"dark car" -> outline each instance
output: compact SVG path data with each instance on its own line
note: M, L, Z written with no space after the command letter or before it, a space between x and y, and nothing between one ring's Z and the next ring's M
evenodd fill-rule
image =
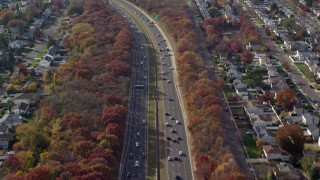
M134 154L132 153L130 153L129 157L132 158L134 157Z
M178 157L174 157L175 162L176 161L180 161L180 158Z
M179 180L182 179L178 174L177 176L176 174L175 179Z
M177 138L180 142L182 139L181 137L177 137Z
M131 176L131 172L128 172L127 175L128 178L132 177Z
M168 136L167 139L167 140L171 141L172 139L172 138Z
M165 115L168 116L171 114L167 112L166 113L165 111Z
M170 98L169 101L173 101L173 98Z

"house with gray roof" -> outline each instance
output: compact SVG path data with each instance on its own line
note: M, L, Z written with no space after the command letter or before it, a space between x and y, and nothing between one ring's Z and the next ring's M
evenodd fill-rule
M266 128L266 126L257 126L253 128L256 134L257 139L263 140L263 141L268 143L269 144L275 144L275 136L271 131Z

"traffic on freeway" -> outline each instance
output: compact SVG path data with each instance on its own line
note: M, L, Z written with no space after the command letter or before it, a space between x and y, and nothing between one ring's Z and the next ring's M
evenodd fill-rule
M142 33L141 33L132 20L127 14L114 4L111 3L116 10L121 13L130 25L132 31L134 35L134 44L135 48L134 53L134 67L132 84L130 92L130 103L129 108L130 112L127 120L126 135L124 147L122 155L119 175L119 179L137 179L141 180L146 179L147 171L147 121L148 115L148 75L149 69L148 64L148 53L146 43Z
M156 47L159 52L159 56L161 67L161 71L159 77L163 82L163 95L164 102L163 107L166 113L162 115L165 120L165 137L166 141L165 145L167 161L167 177L164 179L186 179L184 180L192 179L192 172L188 146L186 132L186 123L182 113L181 104L178 93L177 88L178 84L174 75L174 73L176 70L174 64L175 59L170 45L167 40L167 39L159 28L155 21L147 17L142 11L131 4L127 2L123 1L116 1L128 11L133 12L135 17L140 19L138 20L143 23L144 27L149 29L151 33L150 36L152 36L154 47Z

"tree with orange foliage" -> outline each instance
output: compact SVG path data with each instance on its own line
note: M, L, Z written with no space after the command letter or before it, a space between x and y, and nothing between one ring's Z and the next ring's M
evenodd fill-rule
M275 140L278 145L289 153L294 156L302 156L304 147L305 140L303 130L298 124L285 124L285 125L279 128L276 133L276 138Z
M282 106L285 110L290 110L295 106L297 102L296 93L291 89L287 87L283 89L277 92L276 91L276 95L275 100L277 101L278 105Z

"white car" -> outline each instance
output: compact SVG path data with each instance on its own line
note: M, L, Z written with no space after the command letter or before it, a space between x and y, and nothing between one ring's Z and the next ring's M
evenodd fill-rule
M139 147L140 146L139 142L137 142L135 143L136 147Z
M173 159L173 158L169 156L167 159L169 160L167 161L172 161Z
M181 151L179 151L179 155L182 156L185 154Z
M180 124L182 123L178 120L176 120L176 124Z
M167 121L165 124L167 127L170 126L170 125Z
M170 116L170 120L174 120L174 117L172 116Z
M139 167L139 161L135 161L135 165L133 166L138 167Z
M136 136L137 134L137 137L140 137L141 136L140 132L137 132Z

